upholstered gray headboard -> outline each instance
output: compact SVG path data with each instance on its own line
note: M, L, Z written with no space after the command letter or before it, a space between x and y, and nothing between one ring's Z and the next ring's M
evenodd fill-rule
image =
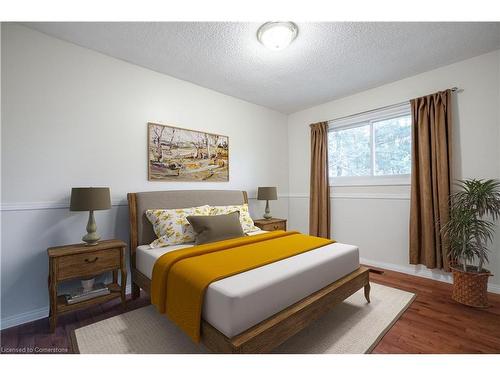
M137 246L151 243L156 237L153 231L152 226L144 214L147 209L167 209L193 207L204 205L232 205L248 203L247 193L245 191L229 190L174 190L168 191L128 193L130 229L130 246L131 254L133 255Z

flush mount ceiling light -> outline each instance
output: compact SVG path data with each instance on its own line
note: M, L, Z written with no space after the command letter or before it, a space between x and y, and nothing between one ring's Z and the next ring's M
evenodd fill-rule
M297 37L298 33L298 26L291 22L268 22L259 27L257 34L257 39L265 46L270 49L275 50L280 50L285 48Z

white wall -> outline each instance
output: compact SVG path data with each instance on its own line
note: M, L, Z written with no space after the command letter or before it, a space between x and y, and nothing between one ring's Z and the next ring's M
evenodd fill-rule
M42 317L48 313L46 247L78 242L84 233L87 216L83 213L70 213L67 206L71 186L110 186L114 205L111 210L96 213L98 228L103 238L119 238L128 242L128 214L124 200L127 192L153 190L186 189L246 189L253 198L258 185L277 185L280 194L286 196L288 192L288 151L286 139L287 120L285 115L79 47L15 24L2 24L2 93L2 238L1 271L2 327ZM230 136L230 181L226 183L168 183L147 181L146 126L148 120ZM275 216L288 217L287 198L272 203ZM259 216L263 210L262 202L250 200L253 216Z
M453 135L454 178L500 178L500 104L500 50L487 54L418 75L292 114L288 120L289 144L289 187L290 191L289 218L290 227L303 231L308 231L309 163L309 124L341 117L393 104L455 86L462 88L462 92L454 94ZM337 187L332 189L332 236L339 241L360 245L360 255L366 263L450 281L449 276L437 271L430 272L423 267L409 266L408 248L409 186L379 186L375 187ZM496 276L489 281L493 284L490 289L500 292L500 228L492 249L490 268Z
M46 247L79 241L83 234L87 218L84 213L70 213L67 204L71 186L110 186L114 204L112 210L95 213L102 237L128 239L126 193L130 191L180 189L245 189L253 198L257 185L277 185L283 198L271 205L276 216L288 217L290 229L308 230L309 160L309 124L377 108L454 86L465 90L456 94L454 121L455 177L500 177L500 51L481 56L292 114L288 118L282 114L61 41L18 25L3 23L1 31L1 139L2 195L1 236L1 325L5 327L46 316L48 309ZM359 245L366 263L448 280L441 272L427 272L424 267L408 266L409 186L386 186L382 187L339 187L332 190L332 211L333 237L340 241ZM148 182L146 166L146 124L149 120L228 135L230 139L230 183L174 183ZM490 267L496 275L491 281L500 289L500 231ZM251 210L256 217L263 208L261 203L251 199Z

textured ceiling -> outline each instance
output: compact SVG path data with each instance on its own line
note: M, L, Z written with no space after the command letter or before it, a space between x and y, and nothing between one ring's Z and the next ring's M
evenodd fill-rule
M286 113L292 112L471 57L500 48L500 23L298 23L299 35L289 47L281 51L268 50L256 41L257 23L180 22L142 23L77 23L28 23L24 25L51 35L123 60L236 97Z

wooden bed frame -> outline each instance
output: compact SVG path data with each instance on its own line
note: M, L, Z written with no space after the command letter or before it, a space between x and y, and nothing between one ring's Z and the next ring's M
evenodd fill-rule
M336 305L340 303L360 289L364 287L364 295L369 304L370 298L369 269L362 266L355 271L317 291L234 337L229 338L202 319L201 332L201 342L211 351L217 353L268 353L326 313ZM138 244L138 221L144 213L137 213L136 193L130 193L127 195L129 206L130 236L130 261L132 285L132 299L139 298L141 288L150 295L151 280L146 276L136 269L135 254ZM247 193L243 191L243 202L248 203Z

